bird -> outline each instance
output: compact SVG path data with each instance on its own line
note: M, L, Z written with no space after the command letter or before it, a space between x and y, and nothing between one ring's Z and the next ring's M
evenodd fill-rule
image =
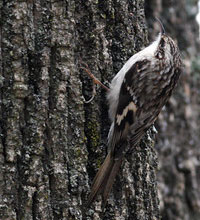
M129 151L139 144L140 140L144 136L146 132L154 123L162 109L169 99L177 83L181 72L182 62L179 49L176 43L171 37L166 34L162 24L158 19L160 26L160 32L157 37L156 40L147 47L130 57L129 59L115 76L112 80L109 88L106 88L107 92L107 98L109 106L109 116L111 121L111 125L108 136L108 153L103 163L97 173L93 181L91 189L86 205L86 207L90 206L97 196L98 194L102 194L102 202L105 206L110 192L116 176L120 168L126 154ZM129 146L127 143L130 132L131 132L131 139L129 139ZM95 78L90 74L94 81L94 82L99 84ZM88 73L90 72L86 69L85 69ZM128 145L131 149L127 148Z

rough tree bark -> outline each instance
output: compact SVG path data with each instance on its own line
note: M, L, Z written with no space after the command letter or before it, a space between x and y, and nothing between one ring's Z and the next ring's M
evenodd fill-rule
M200 82L199 35L199 28L195 20L195 18L198 12L197 1L183 0L177 1L151 0L146 2L146 15L149 22L153 27L152 17L157 16L161 18L167 32L177 39L181 50L184 61L184 70L177 90L175 94L161 114L158 121L157 126L159 133L156 148L158 152L159 164L158 180L161 215L163 220L196 220L200 219L200 159L200 135L200 98L199 94ZM151 36L156 34L151 32Z
M44 1L40 0L18 1L11 0L0 2L0 129L0 219L28 219L136 219L159 219L156 179L157 157L151 131L147 135L131 155L128 155L114 185L105 213L102 213L100 197L86 213L82 206L86 200L91 182L106 154L106 139L109 127L105 91L99 89L97 95L92 103L84 105L83 96L89 99L92 89L92 82L80 68L80 60L86 62L94 74L104 82L109 82L130 56L147 44L147 29L145 24L144 7L144 0L102 1L82 0L68 1Z

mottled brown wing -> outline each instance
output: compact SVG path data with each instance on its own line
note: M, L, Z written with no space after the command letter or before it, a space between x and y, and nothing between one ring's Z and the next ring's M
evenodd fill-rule
M141 112L139 107L140 101L139 95L146 90L148 81L148 77L146 73L148 72L148 63L147 59L142 61L139 61L134 64L126 74L122 83L119 96L119 100L115 118L113 135L110 143L111 147L111 152L116 155L122 153L124 149L119 149L123 146L122 142L126 141L131 125L135 130L138 128L135 138L136 143L143 135L146 129L146 124L142 123L142 126L139 120L139 116ZM148 118L148 115L143 115L142 117L144 120ZM146 72L143 76L142 72ZM141 80L143 82L141 85ZM135 126L133 127L134 122Z

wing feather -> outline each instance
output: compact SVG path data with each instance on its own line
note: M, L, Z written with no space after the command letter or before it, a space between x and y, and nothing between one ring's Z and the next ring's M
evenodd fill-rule
M143 75L137 75L140 74L141 70L144 71L145 65L146 67L147 60L142 60L144 61L139 61L134 64L133 65L129 70L124 77L120 90L118 104L114 121L113 131L111 132L112 137L108 139L110 139L110 143L111 151L116 153L117 149L118 149L117 144L121 147L124 145L120 144L118 144L126 140L131 126L135 123L136 123L138 119L137 119L139 111L138 112L139 104L139 98L141 97L137 97L138 91L134 88L138 88L138 83L140 83L140 76L144 82L145 81ZM142 132L140 131L140 135L136 135L135 137L139 137L138 138L142 136ZM145 84L141 85L141 89L145 89Z

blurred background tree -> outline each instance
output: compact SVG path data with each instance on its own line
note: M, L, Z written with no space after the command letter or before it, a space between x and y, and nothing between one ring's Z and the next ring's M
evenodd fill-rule
M200 77L199 40L199 27L196 21L196 17L198 12L198 1L181 0L179 1L167 1L152 0L146 1L145 10L148 23L152 28L149 32L149 36L155 36L155 27L152 19L154 16L161 17L167 33L177 39L182 55L184 62L183 73L177 90L160 116L156 124L159 131L157 138L157 142L155 146L158 152L159 163L158 184L162 219L178 220L179 219L189 220L190 219L195 220L200 218L200 134L200 100L199 96L200 92L199 88L200 84L199 77Z

